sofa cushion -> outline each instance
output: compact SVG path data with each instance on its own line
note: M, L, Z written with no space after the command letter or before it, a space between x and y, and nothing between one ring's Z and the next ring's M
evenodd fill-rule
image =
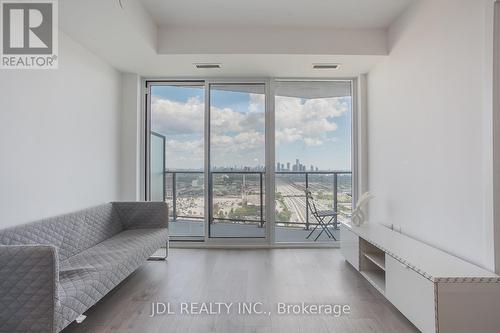
M82 211L66 214L33 222L4 229L0 231L0 245L25 245L32 244L53 245L57 247L60 260L64 259L79 252L78 246L80 230L84 220L84 215Z
M79 237L80 239L78 248L80 252L90 248L102 242L119 233L123 230L123 227L118 214L111 203L101 205L84 210L84 218Z
M0 231L0 245L19 245L34 244L53 245L58 248L59 259L62 261L82 251L91 247L120 232L123 228L117 213L113 208L112 204L106 204L72 213L49 218L34 222L5 229Z
M168 239L168 232L166 228L160 229L140 229L126 230L92 247L61 262L59 269L59 306L56 317L57 327L64 327L77 316L83 313L100 299L136 269L159 248L165 245Z

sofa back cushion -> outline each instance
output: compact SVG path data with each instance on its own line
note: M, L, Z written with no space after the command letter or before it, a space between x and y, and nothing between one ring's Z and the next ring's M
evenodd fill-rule
M118 233L122 230L122 226L117 214L110 203L71 213L49 218L34 222L12 227L6 229L0 230L0 245L44 244L47 245L55 245L58 249L59 259L63 260L97 244Z
M119 233L123 230L123 227L118 214L116 210L111 203L106 204L87 209L85 212L85 219L82 226L79 245L79 252L89 248Z

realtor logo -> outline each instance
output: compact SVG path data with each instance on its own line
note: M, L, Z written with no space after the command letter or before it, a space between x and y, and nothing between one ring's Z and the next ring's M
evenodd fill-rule
M2 20L1 29L1 47L2 47L0 68L9 69L52 69L57 68L58 35L57 14L57 0L40 0L20 1L2 0L0 3L0 16Z

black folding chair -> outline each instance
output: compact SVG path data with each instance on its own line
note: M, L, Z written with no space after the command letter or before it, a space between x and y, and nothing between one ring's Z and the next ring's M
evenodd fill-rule
M317 221L318 222L311 231L305 239L309 239L314 232L315 232L318 227L321 227L321 230L314 240L316 242L323 232L325 232L329 238L336 239L329 227L332 226L335 228L337 223L335 217L336 219L337 213L332 210L318 210L314 199L310 190L305 190L306 196L308 200L308 205L307 209L309 209Z

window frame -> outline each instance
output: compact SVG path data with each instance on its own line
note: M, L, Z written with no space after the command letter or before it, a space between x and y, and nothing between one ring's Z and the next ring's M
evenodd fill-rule
M148 202L149 184L150 178L149 171L150 147L149 136L151 128L151 96L150 89L152 85L174 85L185 86L191 84L199 86L204 84L205 94L204 105L205 109L204 120L204 153L205 217L204 222L205 232L204 237L183 237L180 246L239 248L243 247L258 248L322 247L339 248L339 243L322 243L298 242L294 243L276 242L275 235L275 104L274 84L279 81L348 81L351 85L352 109L351 134L352 209L354 208L361 189L367 188L367 179L363 178L359 182L360 168L364 174L366 169L367 144L366 139L366 77L362 77L338 78L284 78L280 77L266 78L211 78L207 77L185 78L142 78L142 86L144 90L141 114L141 129L143 141L140 146L141 152L142 175L141 179L142 199ZM209 192L210 148L208 144L210 137L210 85L229 84L250 84L265 84L265 150L266 164L265 183L266 189L265 202L265 218L266 232L264 238L239 238L209 237Z

